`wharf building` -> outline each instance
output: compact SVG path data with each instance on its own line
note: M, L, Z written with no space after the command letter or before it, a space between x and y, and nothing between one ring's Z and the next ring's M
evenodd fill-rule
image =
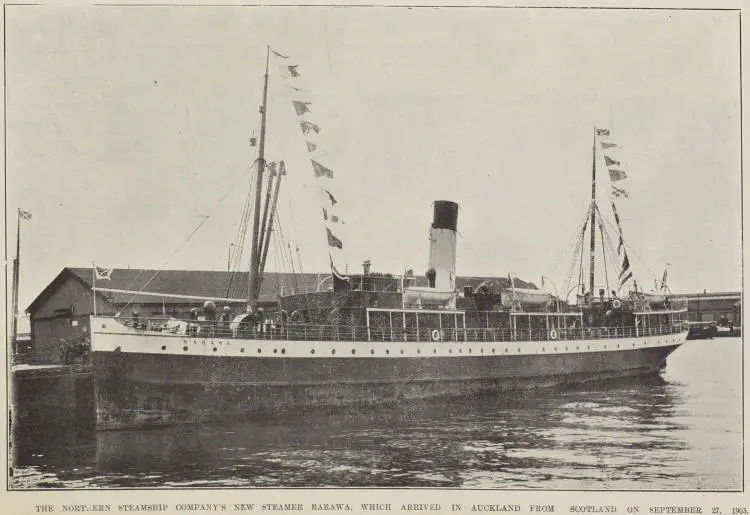
M93 268L65 267L42 291L26 309L30 320L31 344L23 347L26 354L15 358L26 363L56 365L61 364L60 342L79 340L89 334L89 316L95 312L100 315L116 315L124 317L164 318L170 317L187 319L202 311L205 302L213 300L220 311L236 315L245 312L248 283L248 274L223 271L155 270L139 269L112 269L108 279L97 279ZM282 273L266 272L262 281L259 296L259 306L269 313L276 310L280 296L289 294L322 291L332 288L331 274L303 273ZM381 277L399 278L388 274L371 273L369 263L365 261L363 274L350 275L354 289L365 291ZM456 287L468 296L473 288L485 281L493 281L504 287L509 286L509 278L477 277L456 277ZM513 278L515 288L536 288L535 284ZM414 284L426 283L426 279L407 273L407 278Z
M705 290L701 293L674 294L673 297L686 299L688 303L688 319L692 322L718 322L722 320L727 321L735 327L741 327L742 320L741 292L709 292Z

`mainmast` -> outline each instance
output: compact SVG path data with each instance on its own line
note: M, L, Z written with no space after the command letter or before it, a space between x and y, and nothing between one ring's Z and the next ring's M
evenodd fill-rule
M259 230L261 198L261 193L263 178L263 173L265 169L265 147L266 123L269 70L270 46L267 46L267 53L266 68L264 77L263 100L260 108L261 118L260 140L259 144L258 157L256 164L257 171L256 190L253 221L253 232L251 252L251 261L249 275L247 306L247 311L250 312L254 311L256 302L259 283Z
M594 143L592 151L592 197L590 211L590 261L589 294L589 307L593 306L594 291L595 285L595 247L596 233L595 229L596 219L596 128L594 131Z

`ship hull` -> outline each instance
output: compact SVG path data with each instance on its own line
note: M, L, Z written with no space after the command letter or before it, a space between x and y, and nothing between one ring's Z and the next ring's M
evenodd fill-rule
M367 406L443 396L463 396L487 391L501 393L516 390L571 384L656 373L665 365L667 356L684 342L686 332L657 336L605 339L508 342L375 342L198 339L163 335L148 337L124 333L94 334L92 340L92 357L95 379L97 428L118 429L213 421L314 408L346 406Z

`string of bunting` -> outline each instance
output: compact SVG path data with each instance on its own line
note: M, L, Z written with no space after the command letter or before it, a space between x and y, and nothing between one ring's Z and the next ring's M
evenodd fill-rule
M621 160L616 154L619 147L615 142L610 140L611 134L609 129L595 128L598 143L602 149L604 164L607 169L610 180L610 187L611 204L618 231L618 240L617 255L623 255L621 270L619 276L620 287L633 277L627 250L624 246L623 230L620 217L616 207L615 198L629 198L627 190L619 183L627 178L627 174L624 169Z
M290 58L272 49L271 52L278 62L283 75L289 80L293 98L292 105L298 118L301 131L305 141L315 179L319 187L321 203L322 220L325 228L331 267L335 279L348 280L337 271L334 262L334 256L344 249L344 243L340 237L339 230L344 221L339 210L340 206L335 192L334 171L325 161L316 139L323 129L310 118L314 108L312 102L304 97L305 89L300 86L301 77L300 66L296 64L290 64Z

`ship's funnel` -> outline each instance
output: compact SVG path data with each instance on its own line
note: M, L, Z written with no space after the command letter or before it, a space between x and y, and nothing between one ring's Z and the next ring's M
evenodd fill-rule
M430 248L428 268L429 286L439 291L455 291L456 236L458 211L458 204L452 201L438 200L434 202L434 214L429 236L430 240Z

